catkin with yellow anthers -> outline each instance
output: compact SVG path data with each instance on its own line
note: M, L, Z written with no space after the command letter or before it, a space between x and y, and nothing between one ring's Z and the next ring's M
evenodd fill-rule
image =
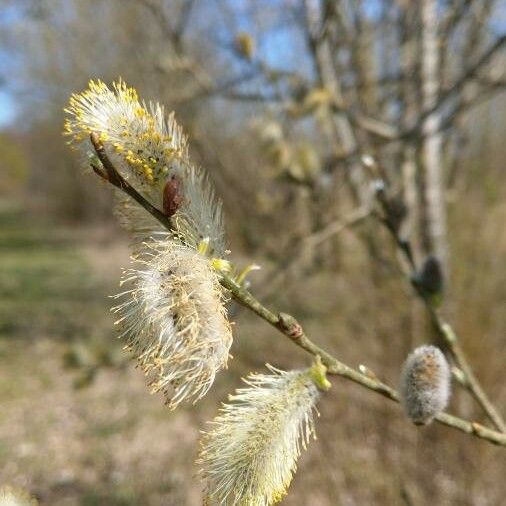
M230 403L224 405L219 416L212 422L214 428L202 436L198 462L205 482L206 499L210 505L267 506L276 503L285 496L296 468L296 463L302 448L306 448L311 436L315 437L313 414L319 395L319 388L328 389L324 366L319 362L309 369L284 372L269 366L271 374L252 374L245 381L250 387L237 390L230 398Z
M226 316L223 291L219 283L218 276L210 264L209 260L196 251L173 241L154 241L147 245L137 259L135 267L125 272L123 283L132 285L130 289L116 296L124 301L113 309L120 317L118 323L130 349L148 378L153 392L163 391L170 408L175 408L183 400L195 402L204 396L212 385L217 373L227 365L232 338L231 328Z
M436 346L426 345L417 348L408 356L403 367L400 390L402 403L409 418L417 425L425 425L431 422L440 413L444 410L447 405L450 395L450 389L451 375L449 366L442 352Z
M172 114L166 115L163 107L157 103L141 102L136 91L121 80L110 87L100 81L90 81L88 89L81 93L72 95L68 106L65 110L68 115L64 128L64 134L70 137L69 143L79 147L85 153L87 164L94 153L89 137L92 132L97 134L113 164L124 178L155 207L164 212L164 189L176 176L181 182L176 206L172 207L176 235L185 243L194 248L205 236L210 238L212 250L220 257L225 249L221 206L202 170L191 165L188 156L188 141ZM120 205L118 211L122 221L138 239L144 240L161 230L160 225L154 226L152 220L138 218L148 212L142 209L137 204L133 203L128 206ZM151 224L146 231L146 221Z
M118 165L124 177L142 185L152 184L165 180L167 172L174 161L187 159L187 140L182 131L175 121L173 114L166 116L163 107L158 104L141 102L135 89L129 87L121 79L110 88L104 82L91 80L87 90L71 96L68 107L64 110L68 114L63 132L70 137L70 143L83 144L85 149L92 149L88 137L94 131L109 149L108 153L114 160L124 162Z
M5 485L5 486L0 487L0 506L35 506L39 503L35 499L31 497L29 493L24 490Z

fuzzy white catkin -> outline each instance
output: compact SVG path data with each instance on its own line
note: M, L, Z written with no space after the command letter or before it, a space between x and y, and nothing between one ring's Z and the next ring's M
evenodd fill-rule
M141 102L136 91L120 80L110 88L101 81L90 81L88 89L78 94L73 94L65 111L68 115L63 132L70 137L69 143L83 153L87 166L95 156L89 137L92 132L98 135L114 165L125 179L155 207L162 211L164 186L173 178L180 180L181 201L172 220L178 239L196 249L202 240L207 238L214 256L222 256L224 251L224 230L221 203L215 196L213 188L204 172L190 163L188 155L188 141L172 114L166 115L163 107L157 103ZM168 233L137 203L120 194L116 212L124 226L131 231L137 244L153 236L162 237Z
M198 463L202 466L202 473L206 486L206 505L267 506L280 501L286 493L296 468L296 461L314 433L313 411L320 393L311 376L311 369L284 372L268 366L272 375L252 374L245 381L250 387L237 390L235 395L230 396L230 403L224 405L219 416L212 422L214 429L203 435Z
M153 391L162 391L165 395L170 408L175 408L183 400L191 400L195 402L205 395L213 383L217 372L226 367L232 340L231 328L226 316L224 295L216 273L212 268L207 258L191 248L169 240L145 244L143 252L132 268L125 272L123 282L131 287L115 297L124 301L113 309L121 317L116 323L121 326L122 334L127 340L127 346L136 357L140 366L148 377Z
M429 345L425 345L417 348L407 357L402 370L400 391L401 395L401 401L408 417L416 424L425 425L431 422L440 413L444 410L449 401L451 384L451 374L449 366L444 355L439 348Z

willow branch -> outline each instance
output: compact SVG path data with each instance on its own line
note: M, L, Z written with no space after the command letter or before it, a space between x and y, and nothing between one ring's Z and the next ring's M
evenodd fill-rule
M168 229L171 230L171 223L169 218L145 199L126 181L116 169L110 160L101 141L96 133L91 133L90 138L91 142L100 161L106 172L105 173L96 165L92 163L91 167L99 176L127 194L151 214Z
M222 286L228 290L236 301L256 314L283 334L299 347L314 356L319 356L328 369L328 374L340 376L369 389L395 402L399 402L399 394L395 390L379 380L372 374L364 374L350 367L313 342L306 334L302 327L294 317L285 313L276 312L266 307L247 290L226 274L222 274L220 281ZM124 179L116 169L108 157L103 145L95 134L91 134L91 139L97 155L106 171L106 174L98 166L92 166L95 172L101 177L126 193L133 198L168 230L173 230L169 219L153 206L131 186ZM506 447L506 435L483 426L477 423L465 420L443 412L435 419L440 423L498 445Z
M426 307L434 327L447 345L455 360L465 377L465 385L483 411L499 430L506 435L506 424L498 411L490 400L473 372L465 353L460 344L457 336L450 324L442 318L432 300L415 285L413 285L415 292ZM398 229L389 225L389 220L383 220L383 222L408 262L410 270L405 274L411 281L416 273L416 266L409 241L400 236ZM378 200L384 212L388 217L388 201L385 191L385 180L381 176L380 169L372 157L366 156L361 159L365 167L370 171L373 176L381 181L376 194Z
M467 359L467 357L459 342L458 338L450 324L445 321L431 303L425 297L424 301L431 317L432 322L438 333L444 340L447 344L459 367L464 374L465 382L467 388L488 417L501 432L506 434L506 424L504 420L481 386L480 382L476 377Z
M234 280L227 276L223 276L221 282L224 287L228 289L238 303L248 308L281 332L298 346L314 356L320 356L321 360L328 368L328 374L340 376L369 389L395 402L399 402L399 395L396 390L385 384L375 377L362 373L348 366L311 341L295 318L285 313L276 313L266 307L261 303L247 290L237 284ZM438 422L466 433L471 434L498 445L506 446L506 434L488 428L478 423L469 421L443 412L435 418Z
M416 124L411 128L401 134L400 138L404 138L409 137L418 133L425 120L432 114L446 104L449 99L459 93L462 89L483 67L489 63L492 59L506 44L506 34L496 40L482 55L465 70L459 79L449 88L442 92L434 105L424 110L418 118Z

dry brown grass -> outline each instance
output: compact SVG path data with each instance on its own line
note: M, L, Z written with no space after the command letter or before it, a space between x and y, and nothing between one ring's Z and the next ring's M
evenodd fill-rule
M45 228L41 237L20 216L3 228L2 261L11 270L0 277L2 302L9 302L9 313L2 311L0 406L0 481L26 487L38 497L42 505L200 505L200 488L193 462L197 448L198 431L216 414L219 404L249 370L260 370L265 361L286 368L307 364L307 357L260 321L242 311L237 314L231 368L219 376L216 386L201 403L171 412L164 407L160 396L149 396L140 371L129 361L126 367L101 367L94 379L86 388L76 389L74 384L78 371L65 369L63 357L70 343L102 341L117 352L122 344L114 339L106 295L115 291L120 268L129 259L125 239L102 230L57 231ZM506 494L504 450L438 425L418 429L409 423L397 406L342 379L334 379L332 391L321 401L318 438L301 460L299 469L284 505L499 505ZM343 234L340 271L313 275L290 286L289 295L278 296L274 302L298 316L310 335L352 366L364 363L391 384L396 384L401 363L411 346L423 339L413 331L411 319L414 300L405 282L389 267L369 269L363 247L352 232ZM486 389L504 412L506 393L502 379L504 365L505 295L505 237L497 233L506 218L504 205L486 203L488 220L480 226L479 213L459 209L458 219L468 223L454 234L455 265L452 316ZM457 388L450 409L481 421L483 416L464 393ZM52 237L63 236L65 245L52 242ZM385 259L393 254L385 241ZM31 319L20 324L18 314ZM21 243L14 230L23 230Z

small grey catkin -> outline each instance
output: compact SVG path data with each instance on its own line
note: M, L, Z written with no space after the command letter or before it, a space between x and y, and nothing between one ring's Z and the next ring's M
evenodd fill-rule
M429 345L417 347L407 358L403 367L400 390L402 403L409 418L417 425L425 425L430 423L447 405L450 395L450 383L451 375L449 366L444 355L439 348Z

